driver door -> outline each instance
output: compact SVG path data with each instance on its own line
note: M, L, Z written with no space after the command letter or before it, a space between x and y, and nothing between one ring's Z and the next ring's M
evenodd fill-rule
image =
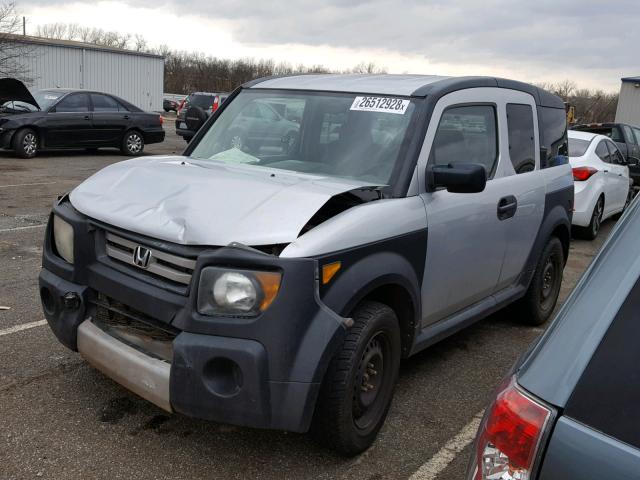
M476 88L452 93L443 97L435 107L418 164L419 186L424 190L421 195L426 207L428 230L427 252L422 291L423 325L433 324L491 296L496 290L506 249L506 234L509 223L506 219L515 214L515 210L502 219L498 215L499 205L509 205L513 194L510 187L511 180L503 176L501 165L503 160L504 130L502 119L504 115L500 88ZM478 163L485 167L488 180L484 191L477 193L452 193L442 189L426 191L426 167L430 164L445 164Z

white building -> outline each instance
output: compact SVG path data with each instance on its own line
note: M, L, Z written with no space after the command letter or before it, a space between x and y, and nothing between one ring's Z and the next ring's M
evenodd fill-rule
M627 77L622 79L621 87L618 102L615 121L617 122L640 126L640 77Z
M162 56L89 44L73 41L55 40L26 36L14 36L15 42L25 46L19 61L24 65L25 76L30 78L29 87L33 89L51 88L55 87L85 89L99 91L114 94L145 110L156 111L162 110L164 78L164 60Z

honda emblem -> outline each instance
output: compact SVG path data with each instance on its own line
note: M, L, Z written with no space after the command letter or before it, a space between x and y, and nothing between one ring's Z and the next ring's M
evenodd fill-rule
M150 250L144 247L140 246L136 246L133 252L133 264L141 268L145 268L146 269L149 265L152 255Z

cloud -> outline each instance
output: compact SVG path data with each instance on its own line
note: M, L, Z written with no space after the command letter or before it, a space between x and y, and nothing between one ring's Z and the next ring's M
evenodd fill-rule
M576 74L595 81L585 82L576 77L577 84L598 83L617 84L620 74L640 74L632 70L636 65L640 11L636 0L620 0L613 2L590 0L559 1L555 0L332 0L252 0L191 0L188 5L176 0L165 0L152 8L180 15L192 15L225 27L235 42L252 47L280 47L284 45L319 46L365 50L393 55L421 58L431 64L463 65L484 69L493 66L501 70L533 73L536 78L554 77L562 80ZM60 0L23 1L22 6L49 6L65 2ZM134 7L149 8L149 3L141 0L122 0ZM171 36L180 35L180 21L169 30L167 43L171 45ZM193 50L203 50L195 43Z

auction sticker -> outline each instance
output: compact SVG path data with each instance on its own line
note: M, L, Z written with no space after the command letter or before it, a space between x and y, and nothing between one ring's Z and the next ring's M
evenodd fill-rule
M404 114L410 102L408 99L395 98L389 97L357 96L354 100L350 110L359 111L363 111L380 112L398 114Z

